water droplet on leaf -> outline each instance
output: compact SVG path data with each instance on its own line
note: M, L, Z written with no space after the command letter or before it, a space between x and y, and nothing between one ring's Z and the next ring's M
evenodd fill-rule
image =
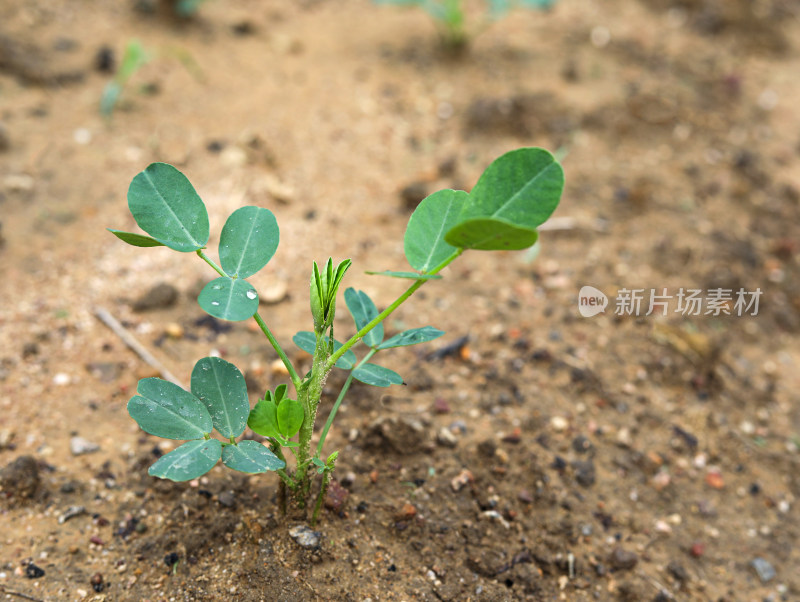
M247 297L252 300L257 298L257 294L255 290L251 289L252 290L248 290L246 294Z

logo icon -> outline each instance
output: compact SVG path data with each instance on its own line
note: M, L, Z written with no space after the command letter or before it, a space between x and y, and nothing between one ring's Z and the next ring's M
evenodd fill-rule
M584 317L592 317L600 313L604 312L608 304L608 298L603 292L592 286L582 286L579 292L578 305L579 313Z

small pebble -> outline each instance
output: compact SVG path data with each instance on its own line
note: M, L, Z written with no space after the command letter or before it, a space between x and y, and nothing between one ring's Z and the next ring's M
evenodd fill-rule
M141 312L170 307L175 304L178 299L179 293L177 289L172 285L167 283L159 283L148 290L132 303L132 309L136 312Z
M284 280L275 280L268 286L259 289L259 303L268 305L277 304L284 300L288 297L288 283Z
M438 396L434 401L432 405L432 411L437 414L445 414L450 413L451 410L450 406L446 400Z
M415 517L417 513L417 510L415 506L407 502L403 504L401 509L396 513L394 517L396 521L400 521L409 520Z
M692 557L699 558L703 556L705 552L705 544L701 542L694 542L691 546L689 552Z
M325 507L337 514L341 512L349 496L349 491L346 489L335 480L331 480L329 484L324 503Z
M705 479L706 483L711 487L715 489L720 489L724 488L724 481L720 472L715 470L711 470L706 474Z
M596 472L594 464L592 460L585 461L576 461L572 463L572 465L576 482L583 487L590 487L595 484L596 478Z
M455 477L451 481L451 487L455 493L464 488L466 485L474 481L474 477L470 471L465 469Z
M72 454L76 456L95 452L101 449L99 445L82 437L76 436L70 439L70 450Z
M567 429L568 425L567 419L561 416L553 416L550 421L551 428L557 432L561 432Z
M29 563L25 568L25 576L30 579L36 579L41 577L45 575L45 571L43 569L32 563Z
M455 448L458 444L458 440L454 433L450 429L446 427L442 427L437 435L437 442L440 446L448 448Z
M217 497L218 501L223 507L232 508L236 505L235 495L229 491L223 491Z
M316 549L319 547L322 535L321 532L315 531L304 525L299 525L291 528L289 531L290 536L302 547L308 549Z
M773 579L776 575L776 572L773 566L766 560L757 556L751 562L751 566L753 567L762 583L766 583Z
M104 587L104 579L102 573L95 573L91 578L90 582L95 592L99 593L103 591Z
M76 517L87 513L85 506L70 506L67 510L58 517L58 523L63 524L69 520Z
M179 339L183 338L184 334L184 328L180 324L176 323L168 323L165 328L165 333L171 338L175 339Z
M520 427L515 427L511 432L506 434L502 437L502 441L507 443L514 444L518 444L521 440L522 436L522 432Z
M609 563L615 570L629 570L635 567L638 561L638 556L634 552L626 550L624 548L617 546L612 552L609 558Z
M68 385L71 381L71 377L66 373L61 372L56 374L53 378L53 384L59 386L63 386Z

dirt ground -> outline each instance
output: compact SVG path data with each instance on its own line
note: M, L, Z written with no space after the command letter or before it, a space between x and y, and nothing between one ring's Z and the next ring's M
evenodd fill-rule
M363 1L210 0L188 21L175 20L161 4L59 0L45 3L5 0L0 9L0 597L11 600L532 600L727 601L800 600L800 308L798 212L800 201L800 3L795 0L562 0L548 13L519 11L481 34L462 57L442 53L427 15ZM186 173L209 208L214 239L228 213L247 203L271 208L282 229L278 254L252 282L272 298L261 313L293 358L306 361L290 337L310 326L307 289L311 260L353 258L346 281L385 306L403 290L403 282L366 275L365 270L404 269L401 238L413 203L439 187L469 188L492 159L522 145L562 152L567 185L552 227L542 233L539 256L469 252L389 319L388 331L432 324L448 334L424 346L387 352L382 362L405 376L408 387L354 389L329 436L328 450L339 449L337 504L323 514L316 545L301 547L277 511L275 475L252 477L217 467L196 483L178 484L147 477L147 468L170 444L140 432L124 408L139 379L155 372L95 316L98 307L113 315L176 376L187 382L195 360L216 352L246 370L252 400L286 379L274 366L276 354L251 326L210 321L194 301L199 287L215 275L196 256L125 246L103 228L135 229L124 199L130 179L152 161L169 161ZM686 315L672 298L667 315L614 315L625 289L666 290L672 296L683 290L762 290L758 312ZM137 38L152 59L130 79L110 118L98 112L110 65ZM585 318L578 313L579 289L594 285L611 298L604 314ZM332 376L324 405L329 408L343 379ZM351 334L354 326L343 311L336 331Z

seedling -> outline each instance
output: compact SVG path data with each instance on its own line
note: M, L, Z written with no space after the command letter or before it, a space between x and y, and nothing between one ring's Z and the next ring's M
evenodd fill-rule
M295 344L312 355L311 370L301 376L259 313L258 291L246 280L272 260L280 240L276 217L267 209L248 205L230 214L220 233L217 263L205 253L210 234L207 209L186 176L168 164L154 163L134 177L128 191L128 206L136 222L147 235L108 229L120 239L136 247L166 247L182 253L195 253L218 274L202 289L197 300L202 309L216 318L235 322L253 318L286 367L294 394L285 382L262 396L251 410L244 378L238 368L221 357L200 358L192 370L190 390L156 377L139 380L137 394L128 401L128 412L144 431L163 438L188 441L156 461L148 471L152 476L179 481L193 480L208 472L221 460L226 467L250 474L275 471L281 480L281 507L286 512L288 502L301 518L307 516L315 473L321 478L311 521L316 523L339 452L325 453L325 442L338 410L353 380L380 387L403 384L403 378L393 370L371 361L382 350L428 342L444 334L431 326L412 328L387 337L382 322L426 282L442 278L440 272L466 250L518 250L532 246L538 239L537 227L549 219L560 199L564 181L562 168L549 152L538 148L524 148L504 154L486 169L471 192L441 189L423 200L408 220L403 249L411 270L371 272L412 281L407 290L381 311L366 293L348 287L343 298L358 331L343 343L333 337L338 291L351 262L348 258L337 265L329 258L321 267L314 261L310 283L310 304L314 330L299 332L292 338ZM311 442L324 382L333 368L349 372L315 446ZM241 437L247 426L267 439L267 445ZM365 352L359 359L353 349L360 343ZM288 453L294 457L293 467L286 462Z
M403 6L414 6L422 8L433 18L439 29L443 45L449 50L458 51L466 47L469 41L493 23L503 18L515 7L522 7L543 9L550 8L557 0L487 0L487 6L480 19L476 24L469 24L463 0L373 0L378 4L389 4Z

